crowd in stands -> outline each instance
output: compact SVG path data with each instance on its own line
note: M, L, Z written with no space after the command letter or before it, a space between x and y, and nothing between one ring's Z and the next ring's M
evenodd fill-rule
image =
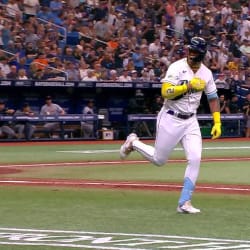
M212 70L216 79L221 75L226 79L227 85L238 84L250 85L250 13L249 0L230 0L226 1L206 0L201 1L191 0L187 1L159 0L148 1L144 0L121 0L117 1L107 0L77 1L70 0L66 1L58 0L49 1L41 0L2 0L0 7L0 48L8 52L0 51L0 78L21 79L63 80L64 79L80 81L100 80L121 81L158 81L164 74L169 64L175 60L185 55L185 46L191 38L196 35L204 37L210 45L206 58L206 63Z
M232 100L238 86L245 88L250 92L250 2L246 0L190 0L186 1L182 0L64 0L1 0L0 5L0 79L94 81L126 82L135 81L154 81L159 82L164 75L168 66L174 61L186 55L186 45L192 37L198 35L204 37L209 45L205 61L206 65L212 70L220 95L223 94L228 102Z

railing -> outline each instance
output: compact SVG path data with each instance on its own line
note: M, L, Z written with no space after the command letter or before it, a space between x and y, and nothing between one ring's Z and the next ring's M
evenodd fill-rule
M144 136L139 136L146 138L153 138L155 131L155 121L158 115L152 114L129 114L127 121L127 134L134 130L140 129L144 131ZM245 117L243 113L237 114L221 114L222 126L222 137L241 137L243 132L244 126ZM210 134L213 119L211 114L197 114L197 118L200 124L201 130L203 137L211 137ZM141 131L134 131L139 134ZM209 133L206 133L208 129Z
M65 87L86 88L125 88L123 89L135 88L148 89L146 88L154 89L158 89L162 86L160 82L130 82L98 81L72 81L50 80L35 80L31 79L27 80L17 80L7 79L3 79L1 80L0 81L0 87L3 86L19 86L19 87L23 86L38 87L36 86L43 87Z
M92 114L87 115L85 114L66 114L64 115L36 115L32 116L22 115L12 115L14 116L6 115L0 115L0 122L7 123L12 127L11 123L12 124L32 124L37 125L33 133L43 133L47 134L48 130L42 127L44 123L53 122L58 122L59 124L58 129L51 132L55 132L59 134L59 136L55 138L50 138L48 137L36 138L32 140L47 140L60 139L58 140L73 139L84 139L81 136L75 137L72 135L78 129L80 130L81 124L83 122L93 122L93 131L98 131L99 121L104 119L104 115ZM1 138L0 141L16 141L21 139L13 139ZM93 133L94 135L93 139L97 139L97 134ZM68 133L72 134L68 138ZM25 138L20 140L26 140ZM77 129L76 128L75 124L77 125Z
M42 66L47 69L53 69L54 70L65 74L65 80L68 80L68 73L67 72L56 68L51 66L49 66L45 64L37 62L33 62L29 65L36 64Z
M63 32L63 40L66 44L67 36L67 29L63 26L58 25L54 23L48 21L44 19L39 18L35 18L41 22L46 23L52 26L56 29L61 29Z

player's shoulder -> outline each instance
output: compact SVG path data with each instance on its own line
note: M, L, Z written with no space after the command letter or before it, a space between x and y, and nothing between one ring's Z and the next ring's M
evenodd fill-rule
M183 69L183 66L184 68L186 64L187 66L187 63L186 58L181 58L183 59L180 59L170 64L169 68L179 69Z
M212 74L212 72L203 62L201 65L201 70L209 74Z
M178 60L177 60L170 65L172 66L176 66L177 68L180 64L181 65L187 64L187 59L186 58L182 58Z

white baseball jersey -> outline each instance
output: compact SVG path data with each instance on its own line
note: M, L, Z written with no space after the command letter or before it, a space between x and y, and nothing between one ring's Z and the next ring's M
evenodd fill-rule
M196 77L200 78L206 82L206 86L204 90L205 94L212 94L216 92L216 87L211 70L207 68L203 63L197 72L193 73L192 69L189 66L187 62L187 58L183 58L171 64L168 69L165 76L160 82L168 82L174 85L180 85L188 83L192 78ZM196 113L197 110L200 104L200 100L203 92L191 92L191 91L183 95L172 100L165 99L164 106L166 109L170 109L177 112L185 114Z
M200 129L196 114L186 118L182 118L175 115L176 113L189 115L197 113L197 109L200 104L200 100L202 95L202 91L196 92L189 91L189 92L175 98L175 100L165 100L163 107L157 116L156 138L154 147L146 144L139 140L136 140L132 142L133 149L142 154L143 156L156 165L160 166L166 163L170 154L176 145L179 143L183 146L187 161L187 165L184 178L190 180L192 184L192 188L189 190L193 189L197 179L200 167L200 163L202 150L202 142ZM187 59L185 58L172 63L167 70L166 75L161 81L171 83L174 85L178 85L187 84L193 77L198 77L206 81L205 94L213 96L217 90L213 78L212 73L203 63L195 74L187 63Z

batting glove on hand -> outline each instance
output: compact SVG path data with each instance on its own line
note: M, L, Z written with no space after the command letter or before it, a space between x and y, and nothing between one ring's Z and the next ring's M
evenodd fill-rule
M221 123L215 123L214 126L213 126L211 131L212 139L216 139L220 137L221 135Z
M215 112L211 115L213 115L214 125L212 128L211 132L212 138L212 139L216 139L220 137L221 135L221 121L220 112Z
M205 87L206 83L205 81L200 78L196 77L192 78L189 82L189 88L190 88L196 92L203 91Z

